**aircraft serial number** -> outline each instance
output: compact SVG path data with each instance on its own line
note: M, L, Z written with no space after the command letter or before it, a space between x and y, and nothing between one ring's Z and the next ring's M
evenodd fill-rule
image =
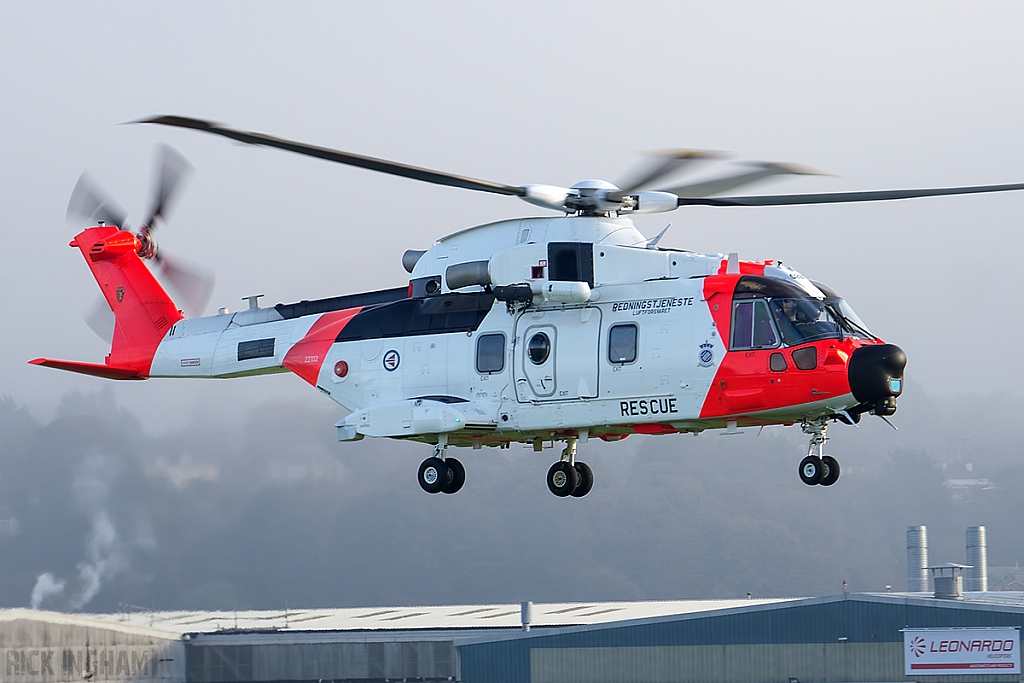
M620 406L621 416L637 416L678 413L677 406L677 399L673 397L669 398L660 398L620 401Z
M618 302L614 303L611 308L612 312L631 312L636 315L667 313L673 308L693 305L694 297L667 297L664 298Z

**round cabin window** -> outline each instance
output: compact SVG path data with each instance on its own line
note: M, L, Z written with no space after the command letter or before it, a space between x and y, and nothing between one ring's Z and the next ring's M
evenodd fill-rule
M548 336L542 332L538 332L531 337L528 343L527 349L527 353L532 363L539 365L543 364L549 358L551 345Z

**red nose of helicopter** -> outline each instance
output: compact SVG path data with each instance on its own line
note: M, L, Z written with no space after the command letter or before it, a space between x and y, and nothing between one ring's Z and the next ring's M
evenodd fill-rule
M854 397L867 410L873 411L876 415L887 416L894 414L896 410L896 399L903 391L903 375L907 360L906 355L902 349L892 344L873 344L858 348L853 352L848 365L848 375L850 387Z

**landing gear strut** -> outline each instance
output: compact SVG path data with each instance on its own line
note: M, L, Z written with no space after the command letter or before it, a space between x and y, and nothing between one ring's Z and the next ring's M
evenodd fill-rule
M826 421L822 419L811 421L805 421L801 426L803 432L810 435L810 441L807 456L800 461L799 474L802 481L808 485L832 486L840 477L840 467L838 461L832 456L823 454L825 441L829 440L826 435L827 425Z
M422 489L428 493L440 493L453 494L459 491L465 482L466 476L465 468L459 460L446 456L447 446L447 434L441 434L438 438L438 442L435 446L433 456L423 461L419 467L418 476L418 481Z
M562 453L560 461L551 466L547 474L547 484L550 491L558 497L583 497L592 489L594 481L593 473L590 467L584 463L575 461L578 437L569 437L565 448Z

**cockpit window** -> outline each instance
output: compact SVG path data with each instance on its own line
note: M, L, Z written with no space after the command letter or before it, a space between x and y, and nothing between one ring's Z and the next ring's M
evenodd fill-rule
M762 276L744 275L737 281L734 296L731 349L749 349L772 348L783 344L793 346L816 340L851 337L870 340L875 338L849 305L832 289L820 283L812 282L820 294L783 279ZM823 300L816 297L824 294Z
M825 299L825 303L842 326L845 335L857 338L871 340L875 338L846 301L840 298L834 298L830 297Z
M735 304L734 309L732 332L732 349L745 349L772 348L779 345L778 336L773 325L766 301L758 299L754 300L739 301Z
M852 308L836 291L820 282L812 282L825 296L825 302L843 329L844 335L870 340L875 338Z
M771 309L783 339L788 346L797 345L805 342L842 336L839 324L824 301L810 298L802 298L777 297L770 300Z

